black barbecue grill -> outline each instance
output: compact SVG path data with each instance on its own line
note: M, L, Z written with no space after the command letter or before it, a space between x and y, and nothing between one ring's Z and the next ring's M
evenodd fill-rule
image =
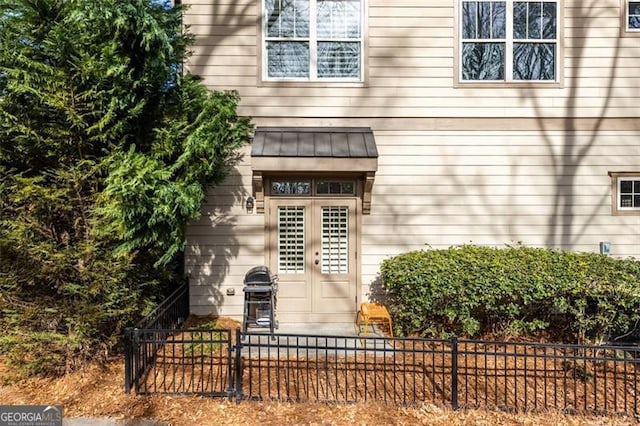
M244 297L243 331L246 332L249 327L254 327L269 328L272 334L278 326L275 318L276 302L276 297L278 288L277 283L277 276L273 275L267 266L258 266L249 270L245 275L243 291Z

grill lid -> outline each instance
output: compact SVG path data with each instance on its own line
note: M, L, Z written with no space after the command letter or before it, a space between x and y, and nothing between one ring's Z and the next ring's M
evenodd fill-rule
M266 266L257 266L250 269L245 275L244 284L249 286L253 285L266 286L272 285L274 282L274 277L271 273L270 269Z

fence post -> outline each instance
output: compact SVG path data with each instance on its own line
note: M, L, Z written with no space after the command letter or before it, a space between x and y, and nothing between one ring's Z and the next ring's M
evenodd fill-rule
M185 290L184 295L182 298L181 310L182 320L180 323L180 326L189 317L190 309L190 278L186 276L184 286L185 284Z
M453 410L457 410L459 408L458 403L458 337L454 335L451 339L452 351L452 372L451 378L452 406Z
M125 358L124 362L125 374L125 393L130 393L131 388L132 368L132 359L133 353L132 346L132 328L127 326L124 330L124 350Z
M241 352L242 347L241 338L241 330L238 326L236 329L235 362L235 388L236 402L239 403L243 399L242 378L242 368L241 361L242 363Z
M230 329L226 332L227 340L227 355L228 369L227 367L228 383L227 394L230 400L234 397L235 393L235 370L234 366L235 358L234 353L235 347L232 343L232 330Z
M139 392L139 380L142 373L143 369L147 367L148 362L148 358L146 354L147 349L147 345L145 345L145 353L144 358L145 359L141 360L140 349L140 329L135 327L131 330L132 354L132 381L131 383L136 394Z

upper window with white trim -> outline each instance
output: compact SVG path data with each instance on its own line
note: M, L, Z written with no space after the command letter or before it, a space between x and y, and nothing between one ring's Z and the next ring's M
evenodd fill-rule
M626 9L626 27L628 31L636 32L640 32L640 1L628 1Z
M263 80L339 81L362 81L363 45L363 13L362 0L263 0Z
M558 1L530 1L498 0L472 1L460 0L459 36L461 45L459 51L460 82L533 82L558 82L559 52Z

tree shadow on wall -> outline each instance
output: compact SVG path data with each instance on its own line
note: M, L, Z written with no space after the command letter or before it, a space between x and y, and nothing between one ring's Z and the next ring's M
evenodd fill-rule
M546 119L548 115L542 105L545 97L549 95L548 91L525 88L521 90L521 98L530 101L534 110L540 133L543 137L550 160L555 189L551 213L548 219L548 233L546 239L546 246L556 247L560 246L569 249L575 245L582 232L572 232L575 220L576 190L580 168L584 165L594 146L610 109L614 97L621 95L615 94L618 66L621 58L622 36L618 33L613 48L613 53L610 59L592 57L589 51L594 47L588 45L589 40L597 40L603 38L593 32L598 29L598 19L609 18L606 14L611 8L601 6L602 1L594 0L589 2L579 2L572 9L572 18L575 24L565 30L565 43L571 40L572 44L563 49L568 58L565 64L564 84L568 91L561 125L554 125ZM593 90L588 83L589 74L600 67L608 69L603 95L586 96L580 92ZM580 102L588 102L594 97L601 98L600 105L589 105L598 113L586 112ZM597 215L598 203L583 225L583 232ZM553 134L557 129L562 131L561 141L558 145ZM579 132L588 132L586 141L579 140ZM590 61L598 60L598 64L589 64ZM605 65L599 64L607 60L611 62Z
M223 303L225 296L220 288L228 275L232 264L239 254L240 243L235 230L238 224L237 211L233 211L234 206L241 205L248 195L243 185L234 183L241 178L241 173L236 166L242 159L240 153L233 161L226 179L217 186L209 188L206 198L201 209L201 217L189 224L185 257L185 270L190 277L191 293L191 306L199 306L194 301L203 300L203 305L210 309L206 314L216 316L220 315L219 308ZM212 234L211 228L217 228Z

